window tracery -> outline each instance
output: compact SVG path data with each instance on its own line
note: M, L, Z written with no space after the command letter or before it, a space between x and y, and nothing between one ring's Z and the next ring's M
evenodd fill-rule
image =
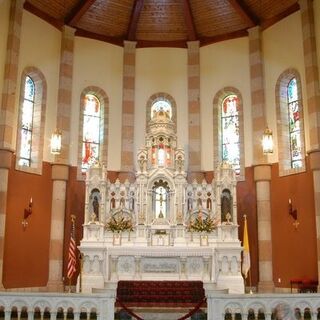
M277 125L279 168L279 175L281 176L298 173L305 170L305 147L304 134L303 109L301 85L301 81L299 73L294 69L287 69L279 76L276 87L276 103Z
M34 67L28 67L22 72L20 98L20 106L18 123L17 142L16 152L17 156L16 161L16 169L32 173L40 174L42 170L44 132L46 113L46 82L44 77L40 70Z

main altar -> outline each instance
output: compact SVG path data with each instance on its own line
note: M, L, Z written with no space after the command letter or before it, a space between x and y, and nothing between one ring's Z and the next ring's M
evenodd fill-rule
M177 147L176 128L169 111L161 104L153 109L147 127L145 146L137 152L137 168L134 182L116 180L113 184L109 181L106 167L99 164L93 165L86 173L85 221L83 227L83 236L79 248L83 258L83 264L81 282L83 292L89 292L97 288L103 288L108 284L123 280L200 280L219 289L228 289L230 293L244 293L244 283L241 273L241 254L242 248L238 236L236 192L236 179L235 172L229 164L223 162L215 171L211 184L206 181L188 183L185 168L185 154L183 149Z

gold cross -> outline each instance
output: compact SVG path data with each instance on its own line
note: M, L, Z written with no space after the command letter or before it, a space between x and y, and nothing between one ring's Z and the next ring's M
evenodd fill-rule
M297 229L300 223L299 224L298 220L296 220L293 222L293 226L296 228L294 229Z
M25 219L23 219L22 223L24 231L25 230L28 224L27 220Z

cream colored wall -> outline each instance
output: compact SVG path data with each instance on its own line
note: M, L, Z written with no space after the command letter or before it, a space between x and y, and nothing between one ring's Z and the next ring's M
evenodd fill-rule
M79 129L79 121L80 99L81 92L88 86L97 86L104 90L109 99L109 134L110 138L108 142L108 162L107 166L109 170L120 170L121 144L121 124L122 102L123 54L123 48L103 42L80 37L75 37L74 58L73 86L72 109L71 145L71 165L77 165Z
M278 162L277 138L276 117L275 94L275 88L278 78L282 72L289 68L296 68L300 74L302 82L302 93L305 122L306 151L309 147L308 123L307 118L307 100L305 82L304 61L302 35L300 10L284 19L267 29L263 33L263 44L264 62L266 105L266 115L269 127L273 130L275 141L275 152L270 158L271 162Z
M314 10L315 28L316 41L317 49L318 66L319 76L319 80L320 78L320 1L313 1Z
M248 48L248 37L221 42L207 46L201 48L200 55L200 59L201 69L200 73L201 81L201 93L200 97L201 105L201 126L202 148L202 170L209 171L213 170L213 101L214 97L218 91L227 86L231 86L237 88L241 93L243 98L245 138L245 166L250 166L252 163L252 147L251 124L251 107L250 84Z
M71 144L71 164L76 166L78 150L80 94L86 86L100 86L109 97L109 149L108 166L109 170L120 170L122 93L123 48L95 40L76 37L74 53L74 75L73 80ZM245 137L245 167L252 165L251 105L248 47L248 37L243 37L206 46L200 48L201 105L202 169L206 171L213 170L213 137L212 133L213 99L216 93L225 86L233 86L241 92L243 98ZM174 98L177 104L177 119L178 145L188 151L188 106L187 83L187 50L171 48L141 48L136 51L135 131L134 142L135 151L143 145L145 140L145 121L146 103L150 96L158 92L166 92ZM42 71L47 81L48 92L47 99L47 120L45 134L44 160L53 161L49 151L49 138L56 125L56 111L58 87L61 32L28 12L24 11L22 26L18 89L20 86L21 71L27 66L35 66ZM305 118L307 114L306 96L300 12L297 12L262 32L263 44L267 121L276 137L275 85L280 74L287 68L294 67L300 72L302 78ZM0 85L3 81L3 75L8 19L9 1L2 1L0 5L0 26L5 32L1 32L0 51ZM318 40L320 32L320 3L315 3L316 29ZM307 147L309 146L307 119L305 123ZM277 162L277 147L270 161ZM17 94L17 110L19 94ZM38 47L42 50L33 50Z
M135 93L135 152L144 145L145 141L146 108L146 104L151 95L160 92L168 93L174 98L177 106L177 124L178 146L188 149L188 107L187 84L187 50L174 48L143 48L136 50L136 80L135 84L136 88Z
M7 43L7 39L9 23L10 4L10 0L2 0L4 1L0 1L0 31L1 29L0 36L0 93L2 92L4 76L5 66L6 53ZM2 94L0 94L0 105L2 102Z
M18 79L16 101L16 120L18 116L18 109L20 90L21 74L25 67L37 67L43 74L47 83L47 95L46 118L44 145L44 161L52 161L53 159L50 153L50 137L56 126L56 117L57 97L59 70L61 32L49 24L32 14L24 10L23 15L22 22L19 65L18 68Z

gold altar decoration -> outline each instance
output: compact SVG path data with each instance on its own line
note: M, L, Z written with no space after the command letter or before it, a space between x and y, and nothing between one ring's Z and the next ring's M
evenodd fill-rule
M112 216L108 222L107 221L106 226L107 230L109 230L113 232L117 232L130 231L128 232L133 231L133 224L131 219L130 218L126 218L121 215L117 216L119 217Z

